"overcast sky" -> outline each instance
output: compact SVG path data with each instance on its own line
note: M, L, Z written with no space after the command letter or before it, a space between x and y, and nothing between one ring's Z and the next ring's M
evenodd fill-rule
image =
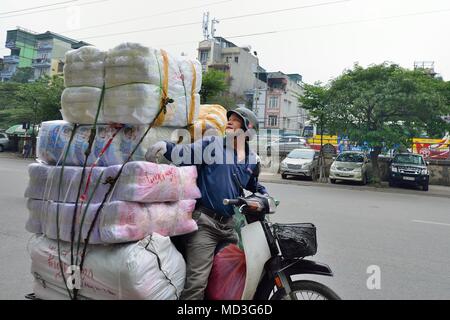
M0 24L1 56L10 54L5 47L6 31L20 26L38 32L52 31L79 40L83 40L104 49L109 49L124 41L137 42L157 48L164 48L175 56L184 53L192 57L197 57L197 45L203 38L202 26L203 12L210 11L210 19L215 18L220 21L216 26L216 36L225 37L239 46L250 45L253 51L257 51L261 66L267 70L301 74L305 82L326 81L339 75L356 62L364 66L392 61L406 68L413 68L414 61L435 61L435 71L441 74L445 80L450 80L450 1L446 0L219 0L168 0L164 1L142 0L81 0L77 1L63 0L1 0L0 13Z

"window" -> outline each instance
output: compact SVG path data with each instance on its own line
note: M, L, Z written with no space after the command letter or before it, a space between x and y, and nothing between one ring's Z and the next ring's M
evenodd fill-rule
M278 97L276 96L271 96L269 99L269 107L270 109L277 108L278 106Z
M208 51L200 51L200 61L203 65L204 64L207 62L209 53Z
M238 63L239 59L239 57L238 56L234 57L235 64L236 63Z
M278 125L278 117L276 116L269 116L269 126L272 126L273 127Z

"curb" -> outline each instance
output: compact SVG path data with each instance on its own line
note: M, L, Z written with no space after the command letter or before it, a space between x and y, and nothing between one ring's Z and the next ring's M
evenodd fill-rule
M448 193L442 193L434 192L431 190L425 192L421 190L404 189L400 188L394 188L386 186L377 187L373 186L361 186L341 184L336 184L313 182L309 181L282 179L260 175L259 182L290 185L295 185L309 187L331 188L340 189L352 190L359 191L366 191L386 193L393 193L409 195L424 196L444 198L450 198L450 187L448 187Z

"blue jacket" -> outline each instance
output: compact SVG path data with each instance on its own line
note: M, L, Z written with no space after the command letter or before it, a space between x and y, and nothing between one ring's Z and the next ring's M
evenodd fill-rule
M237 163L237 154L234 148L227 147L224 138L212 136L199 140L194 143L186 145L178 145L166 141L167 151L164 155L167 159L177 165L197 165L198 173L197 184L201 192L202 196L199 200L200 204L215 211L216 213L229 217L234 214L233 206L223 206L223 198L234 199L241 196L240 187L236 181L236 177L243 188L252 192L267 193L266 189L257 180L257 166L259 166L257 155L249 150L247 143L246 146L246 158L244 162Z

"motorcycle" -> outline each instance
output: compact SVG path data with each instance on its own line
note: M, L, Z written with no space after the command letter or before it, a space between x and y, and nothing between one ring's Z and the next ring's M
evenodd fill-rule
M328 265L305 259L305 256L313 255L317 252L316 230L314 225L308 223L286 224L271 223L265 216L274 213L279 202L270 197L252 193L250 196L223 200L224 205L231 205L236 206L246 219L247 223L241 230L241 239L245 254L246 270L245 285L242 293L241 300L340 300L339 296L331 289L320 283L308 280L292 280L291 277L296 275L309 274L328 276L334 276Z

